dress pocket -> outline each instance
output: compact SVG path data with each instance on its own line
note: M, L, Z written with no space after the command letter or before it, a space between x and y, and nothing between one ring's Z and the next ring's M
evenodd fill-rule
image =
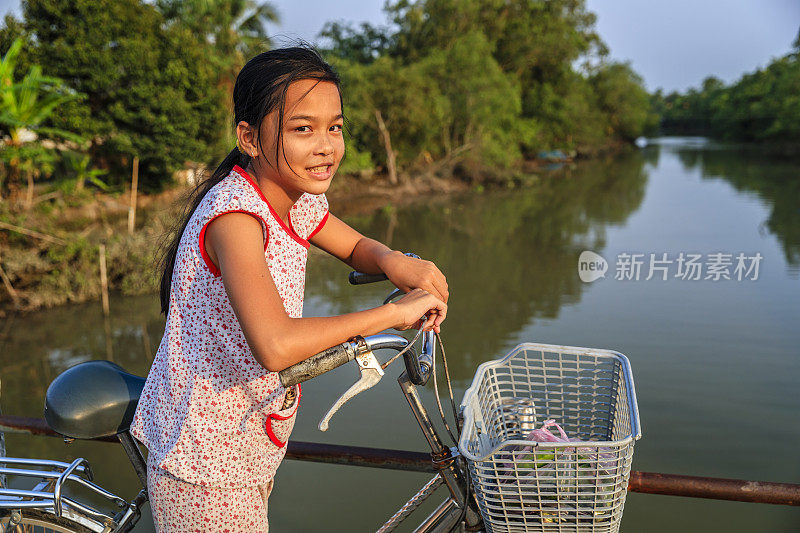
M291 433L296 419L297 410L299 406L301 395L300 383L296 387L296 397L293 404L288 408L269 414L266 423L266 429L267 435L273 444L282 449L286 444Z

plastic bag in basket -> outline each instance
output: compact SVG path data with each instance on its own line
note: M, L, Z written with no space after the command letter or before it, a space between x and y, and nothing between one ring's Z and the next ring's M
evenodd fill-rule
M594 461L599 459L599 465L604 468L611 468L615 465L614 454L597 453L595 449L578 447L579 448L566 448L547 454L532 454L528 456L531 462L523 462L518 465L536 470L549 466L555 461L557 453L577 453L579 458L590 459ZM560 425L553 418L544 421L541 427L533 430L527 435L525 440L537 442L544 442L565 443L579 441L579 438L570 438ZM517 458L523 457L522 452L534 452L534 446L515 446L508 450L516 453ZM557 429L559 436L554 435L550 430L551 426ZM502 463L506 468L513 469L513 464Z
M560 425L556 423L554 419L549 419L544 422L541 428L532 430L528 435L526 440L532 440L538 442L570 442L571 440L567 435ZM550 432L549 427L555 427L560 434L560 437L555 436Z
M532 430L526 437L525 440L539 442L569 442L571 441L561 426L556 423L554 419L549 419L544 422L541 428ZM531 452L535 449L531 446L515 446L508 449L512 452L518 452L516 457L520 457L522 452ZM555 459L555 454L540 455L539 458L539 464L535 465L540 467L549 462ZM553 435L549 429L547 429L554 426L558 431L561 437ZM513 469L513 464L507 463L502 463L506 468ZM533 464L523 464L519 465L534 468ZM531 455L529 459L533 460L535 456Z
M584 468L610 469L615 465L614 454L600 453L596 448L582 447L571 447L544 449L533 446L510 446L507 450L513 463L500 462L500 486L513 486L512 491L504 494L507 503L513 504L514 500L520 508L510 514L522 513L524 509L537 511L541 520L546 523L573 523L577 520L603 520L611 518L608 511L566 507L560 503L559 493L562 488L571 494L570 499L580 497L592 498L594 506L609 501L613 496L609 489L595 487L594 480L579 476L578 470ZM570 438L561 426L553 419L545 420L541 427L533 430L526 436L525 440L544 443L567 443L580 441L580 438ZM532 496L525 487L535 487L536 497ZM554 434L549 428L556 428L558 435ZM575 464L574 469L565 466L570 463ZM582 494L574 496L574 490Z

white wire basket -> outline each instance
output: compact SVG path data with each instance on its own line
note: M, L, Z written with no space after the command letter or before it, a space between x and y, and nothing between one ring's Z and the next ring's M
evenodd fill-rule
M526 343L518 346L502 359L481 364L463 400L464 428L459 440L459 451L466 459L487 532L570 532L615 533L619 530L628 484L635 441L641 437L637 405L630 363L624 355L608 350ZM530 431L541 427L547 419L555 419L571 439L568 443L526 441Z

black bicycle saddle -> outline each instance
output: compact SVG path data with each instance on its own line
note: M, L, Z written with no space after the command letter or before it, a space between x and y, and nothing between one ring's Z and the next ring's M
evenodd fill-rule
M72 367L60 374L50 385L46 394L44 416L49 426L57 432L68 437L86 439L115 435L128 430L144 385L145 379L126 372L123 368L109 361L96 360L82 363Z

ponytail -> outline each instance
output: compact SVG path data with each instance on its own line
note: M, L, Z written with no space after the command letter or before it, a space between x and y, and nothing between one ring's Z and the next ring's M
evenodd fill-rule
M201 180L189 194L183 203L185 207L180 217L180 221L174 228L169 237L169 243L163 253L160 263L160 269L162 273L160 284L160 292L161 312L166 316L168 312L171 282L180 241L189 221L207 192L226 177L237 164L244 169L249 165L250 156L239 151L238 148L234 148L226 157L211 176Z

